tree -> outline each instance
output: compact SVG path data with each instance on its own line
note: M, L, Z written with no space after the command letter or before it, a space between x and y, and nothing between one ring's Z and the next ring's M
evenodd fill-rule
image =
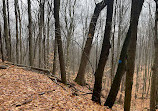
M6 5L5 0L3 0L3 12L4 26L4 36L6 44L7 58L8 61L11 61L11 50L10 43L9 40L10 42L9 38L8 25L7 20L8 20L6 12Z
M54 48L53 57L54 55L53 60L53 65L52 74L55 75L56 71L56 63L57 59L56 61L57 55L57 40L55 38L54 44Z
M23 53L22 50L22 28L21 15L19 6L19 2L17 0L17 10L18 14L19 26L19 39L20 53L20 57L19 55L20 60L20 64L22 64Z
M60 0L54 0L54 11L55 25L55 38L57 41L58 48L59 60L60 64L61 78L63 83L66 84L66 76L65 65L63 53L62 43L61 36L60 23L59 14L60 4Z
M129 29L124 42L121 52L120 58L119 60L123 61L118 66L116 74L114 78L113 83L110 90L109 94L104 105L110 107L108 108L112 108L113 105L116 99L117 94L119 90L121 81L122 78L125 73L126 69L126 59L128 59L127 62L127 73L126 77L132 77L129 79L132 79L133 78L135 58L136 43L137 37L137 27L140 14L144 0L132 0L132 2L131 19ZM133 80L128 81L130 82L129 85L130 85L129 89L127 88L126 87L126 91L127 89L130 91L132 87L131 85L133 81ZM128 55L127 57L127 53L128 51ZM129 106L128 108L125 110L128 110ZM130 60L131 58L131 62ZM128 104L130 104L129 102ZM129 69L130 68L132 69ZM130 95L130 92L129 93Z
M75 17L74 19L75 15L75 12L76 0L66 0L65 3L66 1L65 5L66 4L64 8L64 19L65 25L64 29L62 28L64 30L62 30L66 39L66 52L65 50L66 54L65 54L66 56L66 67L69 72L70 68L70 53L69 55L70 51L70 47L72 38L74 34L75 22ZM68 72L68 79L70 78L70 74Z
M107 0L104 0L100 2L101 3L96 4L96 6L92 17L91 20L89 27L89 30L87 38L83 52L82 51L81 61L78 72L76 79L75 77L75 82L79 83L78 84L83 86L86 85L85 78L85 72L87 64L90 54L91 49L92 47L92 43L93 39L96 26L98 18L99 18L100 13L104 8L107 4Z
M1 53L2 61L3 63L4 61L3 48L2 36L1 23L0 24L0 44L1 50L0 48Z
M125 94L124 109L126 111L130 111L131 96L132 92L133 79L135 66L135 58L136 52L137 36L137 32L138 22L141 10L142 10L142 5L143 7L144 0L132 0L131 16L131 37L128 48L127 53L127 66L126 77L125 90Z
M39 45L38 43L39 47L39 69L41 67L42 59L42 43L41 45L42 39L42 35L45 33L43 32L44 26L44 8L45 0L40 0L39 7L39 11L40 15L39 20L39 36L38 34L39 38ZM44 45L44 44L43 43L43 45Z
M100 98L102 86L102 78L104 70L104 68L106 64L108 57L109 53L109 49L111 48L110 42L111 30L112 23L113 9L113 4L114 0L107 0L107 14L106 23L104 37L102 45L102 48L99 61L98 66L97 70L96 68L95 76L95 80L94 87L93 91L92 100L98 103L101 103Z
M32 34L32 21L31 8L31 1L29 0L27 0L28 4L28 17L29 25L28 23L29 37L29 65L32 66L33 66L33 47Z
M16 26L16 59L18 64L19 62L19 36L18 38L19 34L17 33L19 33L18 28L19 30L18 23L18 17L17 4L18 1L16 0L14 0L15 12Z
M155 30L154 45L155 49L154 52L155 50L154 54L155 56L153 65L152 70L153 74L152 72L151 85L150 100L150 111L156 111L156 102L157 96L156 98L157 94L156 96L156 90L158 90L156 86L157 86L156 81L157 79L155 78L158 78L157 74L158 70L158 66L157 68L158 64L158 56L157 58L158 54L158 32L157 31L158 27L157 29L158 23L158 2L155 0L156 4L156 8L155 19Z
M7 15L8 19L7 18L8 22L8 35L10 48L10 53L12 56L12 52L11 39L11 35L10 22L10 17L9 4L9 0L7 0L7 11L8 17ZM11 55L11 59L12 61L12 57Z
M49 60L50 48L50 44L49 43L50 39L49 35L50 37L50 23L51 15L50 17L51 12L51 8L52 2L50 3L48 0L47 4L48 2L47 13L47 40L46 41L47 43L46 48L47 46L46 52L47 50L46 61L48 68L49 66Z

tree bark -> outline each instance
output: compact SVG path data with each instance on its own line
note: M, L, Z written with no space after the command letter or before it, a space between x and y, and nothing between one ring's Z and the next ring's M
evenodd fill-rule
M9 36L8 27L7 18L6 9L6 5L5 0L3 0L3 11L4 25L4 36L6 44L7 58L8 61L11 61L11 49L9 40Z
M20 56L19 57L20 61L19 61L21 65L22 63L23 58L22 60L23 56L22 45L22 28L21 17L19 5L19 2L17 0L17 10L18 14L19 26L19 43L20 49L19 47L20 51Z
M19 38L18 35L19 37L18 31L19 33L18 28L19 30L18 25L18 18L17 5L17 0L14 0L14 4L15 8L14 6L15 10L15 14L16 24L16 61L18 65L19 63Z
M102 10L107 4L107 0L103 0L103 1L97 4L94 11L93 15L91 19L90 25L89 26L89 30L86 43L84 49L82 53L80 66L79 67L78 73L76 79L75 77L75 82L78 84L83 86L86 85L85 78L85 72L87 64L89 58L92 45L92 43L93 39L96 26L97 21L101 11L102 11Z
M4 61L3 48L2 36L1 23L0 24L0 42L1 52L2 62L4 62Z
M41 62L42 64L43 62L43 61L42 57L43 59L42 54L42 35L44 35L43 29L44 27L44 8L45 0L40 0L39 7L40 18L39 19L39 36L38 34L39 38L39 45L38 43L39 47L39 68L43 67L42 66Z
M53 56L54 54L53 61L53 65L52 74L55 75L56 71L56 64L57 52L57 42L55 38L54 45L54 52Z
M156 102L157 96L156 92L158 89L157 90L158 87L155 86L157 86L156 81L158 77L157 75L158 69L158 56L157 58L158 54L158 32L157 31L158 27L157 29L158 23L158 4L156 1L156 6L155 21L155 30L154 45L155 49L154 52L155 50L154 54L155 56L153 65L152 70L151 86L150 99L150 111L156 111Z
M101 104L100 98L102 86L102 78L104 70L104 68L106 64L108 57L109 53L109 49L111 48L110 42L111 30L112 21L113 11L113 4L114 0L107 0L107 14L106 23L104 37L102 47L101 53L98 65L98 68L96 69L95 76L95 80L94 87L93 91L92 100L100 104Z
M11 35L10 22L10 16L9 5L9 1L7 0L7 7L8 21L8 35L10 48L10 53L11 55L10 56L12 62L12 50L11 39Z
M137 25L138 23L139 17L141 10L141 6L143 3L143 1L142 0L138 0L140 1L136 1L138 2L137 5L133 5L132 3L132 7L131 18L129 29L124 42L121 52L120 59L118 59L122 61L123 62L119 64L117 70L116 74L114 78L113 83L110 90L109 94L104 105L110 107L108 108L112 108L112 106L113 106L116 99L116 97L118 93L120 86L121 80L123 76L125 73L126 68L125 65L126 67L127 51L130 44L131 39L132 37L136 39L133 40L137 39L134 37L137 35L132 34L134 29L137 29ZM139 8L138 6L139 3Z
M47 14L48 12L47 19L47 42L46 40L47 44L47 45L46 53L47 51L46 59L47 65L49 68L49 52L50 54L49 50L50 51L49 47L50 49L49 43L50 29L50 11L51 13L50 4L48 0L48 5Z
M32 66L33 66L33 47L32 34L32 21L31 8L31 1L29 0L27 0L28 4L28 17L29 25L28 23L29 37L29 65Z
M64 84L68 83L66 82L66 78L65 63L63 53L63 49L62 45L61 34L60 25L59 14L60 4L60 0L54 0L54 11L55 25L55 38L57 41L58 48L59 60L60 64L61 78L61 79Z
M132 90L133 80L135 65L135 58L136 52L137 36L137 32L138 22L141 10L142 10L142 5L143 7L144 0L132 0L131 18L131 23L132 21L131 28L131 37L130 42L128 47L127 58L127 68L126 77L125 90L125 94L124 109L126 111L130 111L131 98Z

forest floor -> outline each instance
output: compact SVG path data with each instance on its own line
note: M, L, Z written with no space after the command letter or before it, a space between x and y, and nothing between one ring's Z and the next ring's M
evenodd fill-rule
M102 106L99 105L91 101L91 94L85 94L88 93L93 93L86 87L84 87L80 86L73 82L71 86L70 87L66 86L61 83L56 81L56 79L53 81L47 76L43 74L38 73L34 71L29 70L26 68L19 67L12 65L8 65L10 66L6 69L0 69L0 111L112 111L106 107ZM142 100L138 100L131 103L137 106L142 106L145 102L148 106L149 100L141 101ZM115 104L112 110L115 111L123 111L123 105L121 104ZM148 109L143 107L143 109L139 107L132 108L132 111L144 111ZM0 65L5 65L4 63L0 62Z
M0 69L0 111L110 111L110 110L103 106L101 106L91 101L90 96L91 94L87 96L83 94L90 92L91 91L84 87L82 87L74 83L74 87L70 88L55 80L53 81L45 75L19 67L12 65L8 65L10 66L6 69ZM0 65L5 65L4 63L0 63ZM80 90L77 93L76 90Z

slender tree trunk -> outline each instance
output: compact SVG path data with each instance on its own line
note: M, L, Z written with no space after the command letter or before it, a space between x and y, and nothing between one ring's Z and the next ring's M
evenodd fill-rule
M8 61L11 61L11 52L10 54L11 50L10 44L9 40L10 42L9 37L8 27L7 18L6 9L6 5L5 0L3 0L3 11L4 25L4 36L6 44L7 58Z
M44 35L43 42L43 56L44 62L43 60L44 66L45 69L47 67L46 60L46 37L45 26L43 26L43 37Z
M32 66L33 66L33 46L32 33L32 21L31 8L31 1L29 0L27 0L28 4L28 18L29 24L28 23L29 36L29 65Z
M99 61L98 66L95 73L95 80L94 87L93 91L92 100L98 103L101 103L100 98L102 86L102 78L104 70L104 68L106 64L108 57L109 53L109 49L111 48L110 42L111 30L112 21L113 11L113 4L114 0L107 0L107 14L106 23L104 37L103 41L102 48L100 56L100 60Z
M2 62L4 62L4 61L3 48L2 36L1 23L0 24L0 42L1 52Z
M83 52L82 51L81 61L78 72L76 79L75 77L75 82L79 83L78 84L83 86L86 85L85 78L85 72L88 60L90 55L90 51L92 46L92 43L93 39L96 26L97 21L101 11L102 11L102 10L107 4L107 0L103 0L103 1L97 4L96 6L92 17L91 20L89 27L89 30L87 39Z
M116 29L115 31L116 25L116 16L117 6L117 2L116 0L115 6L114 10L115 8L113 20L114 24L113 29L114 27L114 31L112 35L112 38L111 45L112 43L111 47L112 45L111 50L111 69L110 74L111 72L110 76L111 74L111 85L114 77L115 69L114 59L115 53L114 55L115 51L115 37ZM119 51L119 50L118 49L118 51ZM117 58L116 57L116 59L117 59Z
M47 19L47 42L46 40L47 44L47 48L46 51L47 49L46 61L49 68L49 52L50 54L49 50L50 51L49 47L50 49L49 43L50 29L50 14L51 10L50 7L50 3L48 1L48 5L47 14L48 12Z
M54 11L55 25L55 38L57 41L58 48L59 60L60 64L61 78L63 83L66 84L66 78L65 63L63 53L63 49L62 45L61 34L60 25L59 14L60 4L60 0L55 0L54 3Z
M118 66L116 74L114 78L113 83L110 90L109 94L104 105L110 107L108 108L112 108L112 106L113 106L116 99L116 97L118 93L120 86L121 80L124 74L125 74L126 66L125 68L126 64L127 54L127 50L129 46L130 41L132 36L132 29L137 29L137 25L138 23L139 17L141 10L139 7L139 10L134 8L133 9L134 5L132 5L133 10L132 8L133 13L132 11L131 16L131 20L128 32L125 39L121 52L120 59L118 59L122 61ZM141 0L137 1L142 3L142 0L140 1ZM135 25L133 25L133 22L135 22ZM132 14L135 13L136 13L136 15ZM140 3L138 3L140 7Z
M57 52L57 42L55 38L54 45L54 52L53 56L54 54L53 63L53 67L52 74L55 75L56 71L56 64Z
M156 111L156 97L157 99L156 95L157 97L156 93L157 87L156 88L157 84L156 86L157 81L156 83L156 78L158 78L157 74L158 70L158 66L157 68L158 64L158 56L157 58L158 54L158 33L157 29L158 31L157 25L158 27L158 4L156 1L156 6L155 21L155 35L154 39L156 40L154 41L155 49L154 55L155 55L153 66L152 69L153 74L152 72L151 85L150 100L150 111Z
M18 18L17 5L17 0L14 0L15 12L16 26L16 61L18 65L19 63L19 37L17 36L19 36L18 32L19 34L18 28L19 30L18 23Z
M39 47L39 67L40 69L43 65L42 66L43 61L42 56L42 35L44 34L43 30L44 26L44 7L45 1L44 0L40 0L39 7L40 18L39 19L39 36L38 34L39 38L39 45L38 43Z
M19 5L19 2L17 0L17 9L18 13L19 25L19 39L20 53L20 58L19 56L20 62L19 60L20 64L22 64L22 62L23 58L22 60L23 56L22 45L22 28L21 17Z
M7 6L8 18L8 32L9 36L8 34L10 48L10 55L11 53L10 57L12 61L12 53L11 40L11 35L10 22L10 16L9 5L9 1L7 0Z

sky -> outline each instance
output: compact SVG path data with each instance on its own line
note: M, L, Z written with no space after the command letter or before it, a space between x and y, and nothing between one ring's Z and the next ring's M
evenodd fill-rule
M90 20L93 13L95 6L95 4L103 0L77 0L77 4L75 8L75 14L76 32L77 34L75 35L80 36L76 38L78 38L83 36L82 34L83 28L85 24L83 24L82 23L83 20L83 23L86 22L86 18L88 15L87 23L87 27L89 26ZM144 22L148 20L147 17L148 19L149 8L149 4L150 4L152 12L153 19L154 17L155 5L154 0L145 0L145 3L144 3L140 19L144 21ZM21 8L22 7L21 13L22 13L23 24L24 29L27 28L27 9L27 0L19 0L19 4ZM9 6L10 4L9 10L10 8L10 14L11 28L14 29L15 27L15 23L14 6L14 0L9 0ZM32 12L33 20L36 20L36 22L38 18L36 17L38 16L37 14L39 5L37 1L38 0L31 0L32 2ZM102 23L103 29L100 31L103 31L106 19L106 8L101 12L100 17L100 18L103 22ZM3 24L2 11L2 0L0 2L0 20ZM125 6L128 6L130 4L130 0L125 0L126 4ZM129 19L130 15L129 9L128 13L128 17L127 15L125 21ZM61 20L62 21L64 20L62 16L62 14L60 14ZM65 1L66 0L61 0L61 2ZM52 19L53 21L53 17L52 15ZM99 23L98 26L99 28ZM14 31L13 33L15 33ZM46 6L47 8L47 5Z

